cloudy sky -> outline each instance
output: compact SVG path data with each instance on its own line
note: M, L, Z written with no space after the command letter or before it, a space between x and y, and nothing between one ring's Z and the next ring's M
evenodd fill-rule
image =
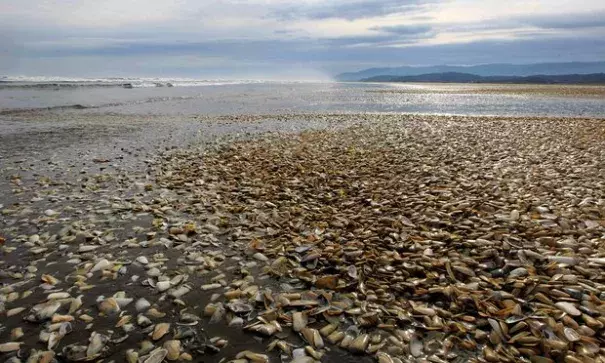
M588 61L605 60L605 0L288 0L0 0L0 75L124 76L128 75L238 78L242 77L317 78L340 72L378 66L501 63L531 63L549 61Z

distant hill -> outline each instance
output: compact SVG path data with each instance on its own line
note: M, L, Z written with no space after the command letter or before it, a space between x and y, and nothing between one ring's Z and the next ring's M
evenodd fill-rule
M392 68L372 68L350 73L343 73L336 76L336 79L340 81L355 81L383 75L398 76L411 76L438 73L463 73L472 74L480 76L529 76L538 74L559 75L605 73L605 61L603 62L580 62L558 63L543 63L519 65L509 64L489 64L469 66L451 66L447 65L420 67L407 66Z
M443 73L433 73L410 76L401 76L383 75L368 78L361 80L367 82L433 82L456 83L507 83L530 84L605 84L605 73L585 74L549 75L515 76L482 76L468 73L448 72Z

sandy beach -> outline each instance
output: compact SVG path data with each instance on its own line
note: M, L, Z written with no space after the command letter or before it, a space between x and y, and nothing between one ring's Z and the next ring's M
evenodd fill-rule
M605 120L576 118L432 116L384 114L297 114L179 118L92 114L72 120L63 116L49 129L41 121L36 129L20 134L18 118L12 126L15 136L3 135L2 201L0 225L2 245L0 312L3 358L15 360L18 349L27 347L31 359L88 360L158 362L163 359L205 361L279 361L280 355L295 362L377 361L515 361L519 356L535 362L582 362L602 359L600 345L605 324L604 180Z
M605 1L531 0L488 1L472 0L310 0L130 1L0 0L0 363L185 363L605 363Z

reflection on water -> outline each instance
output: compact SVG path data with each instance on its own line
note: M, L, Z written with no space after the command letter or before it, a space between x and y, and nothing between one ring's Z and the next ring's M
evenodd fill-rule
M565 86L442 84L380 84L358 83L302 83L270 82L263 83L181 87L159 87L126 89L119 87L12 88L0 89L0 113L12 113L14 109L30 109L47 108L83 112L111 112L127 114L163 114L167 115L220 114L271 114L289 112L395 112L441 114L491 115L578 116L605 117L605 87Z

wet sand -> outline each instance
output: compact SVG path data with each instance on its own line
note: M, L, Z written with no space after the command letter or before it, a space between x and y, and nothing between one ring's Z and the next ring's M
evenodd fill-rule
M307 311L310 327L320 329L327 324L325 315L312 305L293 308L281 303L282 294L302 293L324 305L349 293L357 293L362 313L347 312L342 327L359 325L359 316L378 311L374 303L402 311L397 322L390 312L358 333L378 334L381 342L393 335L400 346L378 348L391 358L466 361L469 355L509 357L515 344L528 358L531 350L547 359L563 360L567 355L595 359L594 345L602 346L604 295L593 292L604 288L603 201L605 121L597 119L570 119L343 114L202 117L132 116L100 114L74 115L48 112L5 121L0 142L1 163L0 237L4 238L0 278L2 286L0 343L22 341L22 356L49 349L47 343L40 343L40 331L52 332L48 322L55 314L65 315L76 297L83 294L82 305L70 314L76 319L62 326L67 332L52 349L61 362L76 345L90 348L88 338L94 330L112 341L101 344L98 355L119 362L154 330L136 321L143 313L155 323L171 323L171 332L153 344L159 348L172 337L185 312L199 316L194 337L182 339L183 353L191 354L194 360L219 361L247 350L269 355L272 361L279 361L279 352L266 353L267 345L278 337L288 342L286 351L307 345L288 325L294 311ZM554 328L552 340L567 342L564 350L507 343L499 352L487 337L477 337L476 330L495 335L485 315L512 325L537 314L573 328L586 338L579 344ZM203 315L210 302L229 306L222 293L249 289L239 303L246 309L245 324L254 324L261 315L267 321L279 321L281 331L268 336L227 326L227 320L241 314L227 311L215 319ZM476 289L474 298L490 302L498 291L507 308L523 310L505 316L488 309L439 304L429 287ZM408 271L402 285L391 291L380 287L393 269L380 270L373 259L393 255L393 250L405 258L380 264ZM374 360L372 354L355 354L327 343L322 362ZM24 321L51 292L68 292L54 313ZM119 299L134 299L114 312L99 310L98 296L109 302L114 294ZM358 263L330 257L338 244L359 258ZM159 314L135 310L139 298L147 299ZM553 306L560 301L582 309L580 317ZM371 232L390 218L401 219L385 232ZM451 333L454 324L468 324L469 334ZM552 305L541 298L548 288L568 294L548 297ZM298 220L293 208L308 208L308 219ZM184 285L189 292L179 299L169 294ZM24 336L11 340L11 330L22 326ZM229 340L225 347L214 346L213 336ZM381 244L385 237L403 245L392 248ZM400 211L389 209L388 198L398 200ZM291 242L304 236L317 247ZM291 275L302 267L316 276ZM6 312L19 306L26 309L8 318ZM447 256L455 266L447 268L438 256ZM390 293L398 303L395 307L384 302ZM463 340L476 343L473 349L462 349ZM435 340L452 343L452 347L434 346ZM167 290L161 291L157 283L171 281ZM313 249L320 254L316 259L305 260ZM203 292L201 286L217 283L218 287ZM292 265L281 272L284 255ZM266 310L274 309L281 314L274 320ZM496 261L496 265L483 266L482 258ZM361 276L374 278L361 287ZM92 317L90 324L82 321L82 314ZM402 276L390 276L385 281L399 281ZM406 212L406 204L422 206ZM537 332L527 329L526 341ZM381 251L367 250L374 242ZM375 217L381 208L385 220ZM584 325L596 332L591 338ZM296 198L282 196L293 191ZM8 351L2 359L16 355ZM574 267L582 261L584 270Z
M490 84L486 83L480 84L435 83L391 83L396 87L404 88L405 89L373 90L367 91L370 93L408 93L412 94L417 93L436 94L495 94L504 95L535 96L575 98L600 98L605 97L605 86L601 85L542 85L520 84Z

